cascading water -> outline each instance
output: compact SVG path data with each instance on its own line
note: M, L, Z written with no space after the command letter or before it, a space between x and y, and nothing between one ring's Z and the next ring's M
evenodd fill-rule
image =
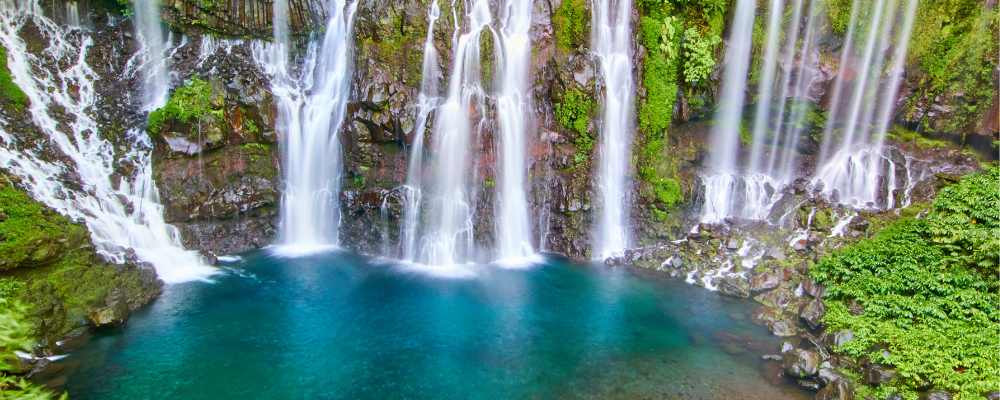
M403 249L403 259L413 261L416 255L416 241L419 225L419 213L422 196L422 177L423 157L425 149L423 142L425 134L427 118L437 105L439 99L438 90L439 69L437 58L437 52L434 46L434 30L436 22L440 16L440 10L437 0L435 0L428 9L428 29L423 51L423 64L421 82L421 91L418 96L417 111L412 136L411 153L406 184L403 188L404 200L404 217L401 237Z
M288 5L285 0L274 1L274 43L265 48L258 44L254 50L255 58L272 77L272 91L277 99L278 116L276 129L282 141L285 184L282 200L279 250L288 253L307 253L337 245L340 217L339 202L340 178L342 166L340 143L337 139L346 110L350 78L350 35L357 3L346 5L344 0L332 0L326 8L330 14L322 44L309 43L300 73L296 78L288 65L289 59Z
M500 135L498 136L502 168L499 181L499 201L497 213L497 252L500 259L524 258L533 254L528 217L528 209L525 191L526 133L528 129L526 114L530 112L528 82L530 73L528 68L531 57L531 44L529 35L532 2L528 0L508 0L502 7L500 18L502 26L498 31L498 44L497 63L500 67L499 93L496 101Z
M598 0L592 7L592 41L595 54L600 62L600 71L605 85L604 112L600 135L600 165L598 180L603 202L601 209L596 237L598 242L593 253L599 257L606 257L623 250L628 244L627 228L628 218L625 211L626 181L629 155L629 134L632 124L632 106L635 89L632 77L631 46L634 40L630 32L631 16L631 0Z
M731 215L736 186L740 178L736 176L736 162L738 157L739 133L745 95L746 79L750 60L755 0L738 0L726 51L720 108L715 117L716 124L712 133L712 144L713 152L710 159L711 173L703 178L706 185L706 198L701 217L704 222L716 222ZM749 180L753 182L762 181L759 177Z
M467 188L471 179L469 160L469 140L477 130L482 128L482 117L486 114L480 67L480 35L492 21L487 0L476 0L469 5L466 33L460 35L460 29L456 27L453 48L453 64L449 80L448 95L437 111L444 117L435 119L432 136L434 141L433 152L437 175L429 198L433 219L428 221L427 233L423 237L415 260L424 264L440 266L469 262L473 254L473 236L472 207ZM473 113L478 113L479 123L472 123Z
M125 262L128 247L133 249L138 259L152 263L161 279L169 283L205 279L217 271L202 264L200 255L182 250L176 229L164 222L156 188L151 180L150 144L146 135L139 129L129 131L130 148L117 158L119 163L131 163L137 167L134 178L114 182L116 159L114 146L100 137L98 123L92 115L97 99L94 82L98 75L86 62L86 54L93 42L86 31L62 28L46 17L32 12L39 7L32 1L4 1L0 3L0 42L8 53L8 62L14 82L24 91L30 101L29 110L34 124L70 162L54 160L37 150L20 146L5 120L0 131L0 161L12 172L27 179L23 181L35 198L73 219L86 221L98 252L114 262ZM26 43L16 33L30 19L49 43L42 58L28 52ZM76 188L60 179L68 171L75 171L82 187ZM50 108L60 108L71 119L62 123L50 115ZM117 71L125 76L134 76L135 70Z
M166 48L163 32L164 28L160 20L159 0L135 0L134 5L135 14L134 18L136 31L146 51L145 60L141 68L145 81L143 89L143 104L149 106L153 109L161 107L166 101L169 88L169 80L167 76L167 67L166 60L163 55Z
M916 8L917 0L881 0L874 4L863 4L855 1L840 70L837 80L827 126L825 130L819 167L813 181L831 200L856 206L892 208L894 204L893 190L900 189L896 184L907 180L895 177L898 163L889 157L882 145L893 114ZM854 32L860 28L868 29L860 54L855 53ZM866 24L858 27L862 7L874 7ZM892 47L892 59L884 71L886 52ZM845 71L857 71L851 76L845 75Z

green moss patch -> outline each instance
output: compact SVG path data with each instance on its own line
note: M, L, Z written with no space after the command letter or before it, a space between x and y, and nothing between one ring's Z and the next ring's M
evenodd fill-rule
M11 104L18 108L22 108L28 104L29 100L26 94L13 82L10 70L7 61L8 55L6 49L0 45L0 94Z
M194 76L183 86L177 89L169 99L165 106L150 113L148 129L152 133L159 133L166 123L172 120L177 120L183 123L191 122L209 113L221 120L223 112L220 108L212 107L212 89L210 84Z
M587 3L583 0L563 0L562 4L556 9L552 18L552 24L555 30L555 34L558 48L566 52L572 52L581 46L586 44L590 31L590 13L585 7Z

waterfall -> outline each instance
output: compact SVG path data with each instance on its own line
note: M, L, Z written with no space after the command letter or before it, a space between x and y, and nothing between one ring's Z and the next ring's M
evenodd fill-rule
M143 104L149 106L150 110L161 107L166 103L169 86L169 80L167 76L167 66L164 54L166 48L160 16L159 1L155 0L134 0L134 19L135 29L146 52L146 59L141 69L144 75L143 98Z
M599 243L594 247L596 257L606 257L622 250L627 246L628 238L627 233L628 219L625 208L626 176L629 166L629 133L632 127L632 110L635 88L632 77L631 45L634 39L630 32L631 12L631 0L598 0L592 7L592 43L595 54L600 62L600 72L604 82L605 92L604 106L599 145L601 150L598 182L603 202L601 207L598 228L595 238Z
M86 63L86 54L93 42L88 32L73 28L62 28L46 17L32 12L39 7L32 1L17 2L5 0L0 3L0 42L8 53L8 62L14 82L24 91L30 101L29 111L35 126L65 157L52 157L49 151L22 146L16 138L21 134L8 131L9 120L0 125L0 162L12 172L25 178L23 182L34 197L74 220L86 222L97 251L111 261L120 263L131 257L128 248L132 249L139 260L152 263L161 279L168 283L205 279L216 270L203 265L199 254L182 250L177 229L164 222L156 188L151 180L150 141L141 129L129 130L128 147L116 148L98 134L100 125L94 116L97 100L94 82L99 75ZM18 28L32 20L49 44L43 59L28 52L27 45L17 34ZM134 178L118 177L116 165L135 165ZM60 109L68 118L57 121L50 109ZM114 71L126 77L135 76L137 70ZM63 177L78 176L79 185L67 182ZM146 49L151 56L158 53L152 49ZM159 71L161 66L149 66ZM122 153L116 158L116 150Z
M453 64L450 75L447 96L437 110L438 114L445 117L435 119L432 131L433 145L433 159L437 172L429 199L432 217L420 244L420 248L415 260L424 264L441 266L467 262L473 257L474 233L471 201L468 190L469 183L473 179L469 157L470 137L477 134L482 127L486 113L480 66L480 35L489 25L491 17L487 0L475 0L469 6L467 17L467 33L461 34L457 25L453 42ZM480 120L474 124L473 117ZM456 26L459 19L455 14Z
M895 176L896 164L885 152L882 145L893 115L915 13L917 0L882 0L868 5L855 2L843 53L821 151L820 163L813 181L831 200L862 207L894 207L893 190L898 189L897 182L906 181ZM868 29L860 53L856 53L854 34L859 29ZM866 24L859 25L860 7L874 7ZM885 58L891 47L891 60L886 68ZM845 71L856 71L855 77L847 75ZM900 7L900 2L905 2L905 7Z
M704 177L706 184L706 199L701 219L707 222L714 222L726 217L732 209L736 178L722 176L736 174L736 164L740 139L739 128L741 123L747 75L751 53L755 0L738 0L725 56L723 83L720 102L720 108L715 117L716 124L712 132L711 144L714 150L710 158L710 166L713 170L709 176ZM753 179L755 183L761 179Z
M795 158L808 110L811 105L811 101L808 96L811 87L814 81L819 74L818 67L820 60L814 54L816 39L823 34L815 31L822 28L822 9L816 6L821 2L813 0L810 4L804 38L798 54L799 68L793 88L792 96L794 97L788 122L784 127L784 146L776 167L771 168L771 174L784 183L790 181L794 178L795 166ZM780 126L775 134L782 128ZM794 51L793 47L788 51ZM791 65L788 69L790 74Z
M300 71L289 68L290 47L287 16L288 12L287 0L274 1L274 43L267 46L255 44L254 55L258 62L272 77L272 92L277 99L278 116L276 129L280 138L283 152L284 188L281 203L280 242L279 251L295 254L312 252L337 245L340 217L339 196L342 161L341 147L337 137L344 119L348 99L350 78L350 38L357 2L345 5L345 0L332 0L326 8L330 14L322 44L310 40Z
M496 101L500 135L498 136L502 168L499 181L499 201L497 213L497 252L500 259L524 258L533 254L528 217L528 209L525 191L525 180L527 172L525 165L527 121L526 114L530 113L530 101L528 87L530 77L531 43L529 35L532 0L508 0L501 10L500 20L502 25L498 32L498 42L497 63L500 67L499 93Z
M428 29L424 45L421 81L421 91L418 96L417 113L412 134L411 154L406 183L403 187L404 203L404 216L402 231L403 259L412 261L416 258L416 241L419 224L419 213L422 196L422 175L423 157L425 149L423 142L425 134L427 118L437 105L438 99L438 80L439 70L437 58L437 52L434 46L434 30L436 22L440 16L440 10L437 0L435 0L428 9Z

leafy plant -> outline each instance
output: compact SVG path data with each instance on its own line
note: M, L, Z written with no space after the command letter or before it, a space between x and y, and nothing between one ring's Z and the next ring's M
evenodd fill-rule
M714 36L703 38L695 28L689 28L685 33L685 41L683 46L687 51L684 66L684 74L686 82L693 83L697 83L707 79L713 70L716 64L713 55L713 50L715 46L722 42L721 36Z
M159 133L163 123L173 119L186 123L196 118L200 118L205 114L211 114L220 119L222 118L222 109L211 109L212 91L210 84L194 76L186 85L178 88L170 98L165 106L150 113L149 118L149 132L154 133Z
M827 285L828 292L826 321L830 330L851 329L856 338L845 343L839 350L854 357L867 356L874 362L893 364L902 378L890 385L909 397L915 397L915 388L926 379L938 387L958 393L961 398L973 398L1000 385L1000 316L996 262L997 254L1000 178L997 167L990 167L986 174L967 175L959 184L942 190L925 219L904 218L893 223L873 237L835 255L824 258L809 273L814 279ZM853 315L846 304L853 299L866 310L862 315ZM868 350L877 344L888 345L888 356Z
M562 103L555 104L555 115L556 119L561 125L570 130L583 134L587 133L587 128L593 107L592 101L586 97L584 93L571 89L565 92Z
M586 43L587 36L589 33L589 25L590 15L589 11L585 8L586 4L585 0L563 0L562 4L557 8L552 18L552 22L555 32L558 47L565 52L570 52L582 45Z

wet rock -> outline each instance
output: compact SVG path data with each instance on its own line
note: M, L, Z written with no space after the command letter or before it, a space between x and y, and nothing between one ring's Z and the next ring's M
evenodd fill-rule
M803 239L798 240L791 244L794 251L806 251L807 249L807 241Z
M855 396L854 383L849 378L841 375L841 378L828 384L819 392L815 398L817 400L854 400Z
M818 368L821 361L820 356L817 352L813 351L796 348L783 354L783 367L786 374L793 377L800 377L813 376L818 372Z
M857 316L865 314L865 310L863 306L854 299L852 299L848 306L849 312L853 315Z
M801 285L804 292L810 296L818 299L825 297L826 293L826 289L824 285L816 283L811 278L807 278L803 280Z
M672 257L670 261L670 265L675 268L680 268L684 266L684 259L678 256L674 256L676 257Z
M896 370L887 365L881 364L872 364L863 368L860 377L862 383L870 385L880 385L888 382L896 378L898 374Z
M837 331L832 333L828 333L824 338L824 344L830 347L839 347L849 341L854 339L854 334L848 329L841 329Z
M798 385L804 389L812 391L818 391L823 387L819 383L813 380L809 379L798 379Z
M823 361L831 359L831 355L824 344L812 334L806 333L802 337L799 347L804 349L809 350L815 351L820 354Z
M791 336L795 335L797 331L795 323L788 319L783 319L774 322L768 326L772 333L778 336Z
M822 368L818 371L816 379L825 386L831 385L843 380L848 380L849 378L841 372L838 371L832 368Z
M199 253L203 262L208 265L214 266L218 264L218 257L210 251L204 250L200 250Z
M946 390L940 389L937 389L926 392L919 397L919 400L952 400L953 398L952 394Z
M740 248L739 244L739 240L736 238L729 238L726 243L726 248L730 250L737 250Z
M718 286L718 290L725 295L744 298L749 297L749 285L745 279L740 277L723 277Z
M780 250L775 247L769 247L765 252L762 257L763 260L784 260L786 257Z
M95 327L118 326L126 320L129 314L129 309L127 300L122 292L118 290L113 290L105 297L104 301L106 306L102 308L92 311L88 317L88 322Z
M793 292L785 288L777 288L779 289L772 290L755 297L757 301L767 306L784 309L801 301Z
M986 398L988 400L1000 400L1000 391L989 391L991 392L987 392L983 393L982 397Z
M887 396L886 400L905 400L905 398L900 394L895 392Z
M749 288L750 292L756 295L763 292L777 288L780 283L779 277L772 273L765 273L753 277L750 281Z
M821 321L825 316L825 307L821 299L814 299L805 305L800 314L800 319L804 321L811 329L817 329L825 324Z

